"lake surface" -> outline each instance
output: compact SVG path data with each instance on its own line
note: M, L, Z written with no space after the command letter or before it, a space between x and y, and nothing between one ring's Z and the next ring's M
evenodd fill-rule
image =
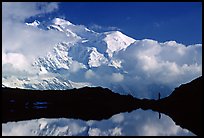
M61 91L36 91L16 89L4 88L2 94L2 135L78 135L115 135L136 136L157 135L161 136L188 135L201 134L200 120L198 116L201 108L196 109L200 103L192 102L197 104L192 106L192 108L182 111L186 104L182 105L179 99L176 103L180 103L181 106L172 101L169 105L165 100L162 104L155 100L141 99L134 98L129 95L120 95L109 90L98 87L96 88L90 88L86 88ZM154 112L151 110L162 112L159 116L159 112ZM171 106L162 106L166 104ZM169 115L168 117L162 113ZM174 97L173 100L178 99ZM197 97L192 99L198 99ZM182 129L179 125L183 127Z
M57 118L49 119L45 118L23 121L12 122L2 123L2 135L59 135L64 136L68 135L69 136L71 135L76 136L81 135L85 136L90 135L88 136L97 135L111 135L134 136L178 136L176 135L183 136L195 136L193 133L186 129L184 129L177 125L175 123L171 118L161 113L161 117L159 120L159 113L151 110L143 110L139 109L131 112L126 112L117 114L108 119L104 119L99 121L93 120L86 121L79 119ZM47 103L35 103L40 106Z

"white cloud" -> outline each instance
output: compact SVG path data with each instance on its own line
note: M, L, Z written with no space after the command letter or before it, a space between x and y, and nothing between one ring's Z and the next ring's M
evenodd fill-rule
M113 122L118 123L120 123L124 121L124 119L125 119L123 114L121 113L119 114L117 114L113 116L112 117Z
M109 30L115 30L120 31L121 29L117 27L113 26L110 26L106 28Z
M52 2L48 3L44 3L43 7L42 5L41 8L44 12L45 13L49 13L54 11L58 9L58 3L56 2Z
M24 55L17 53L7 53L9 54L2 53L2 62L3 66L5 64L10 64L15 68L21 70L22 70L22 67L26 68L27 66L28 68L29 64L27 60Z
M202 75L202 44L187 46L172 41L161 43L153 40L145 39L137 41L118 53L116 51L113 55L113 60L119 62L121 68L116 69L104 64L96 68L87 69L79 62L84 62L81 54L76 53L72 55L68 54L75 60L70 66L68 74L72 81L76 81L92 83L93 85L107 87L117 92L130 93L134 96L141 97L153 97L157 93L164 90L168 91L161 94L166 97L174 88L179 86L181 83L185 83L197 77ZM45 55L47 52L52 50L56 43L66 40L70 39L60 32L52 30L47 31L36 28L30 26L26 26L23 22L26 18L40 14L43 14L54 11L58 9L58 3L9 3L3 2L3 25L2 36L3 40L2 47L2 67L4 71L8 70L7 73L11 73L10 67L14 68L14 71L20 70L22 75L24 72L32 63L34 58ZM104 27L94 24L93 28L102 30Z
M2 4L3 16L3 20L21 21L24 21L25 19L35 15L48 13L58 9L58 3L53 2L49 3L41 2L3 2Z
M92 70L88 69L90 70L86 71L85 76L86 79L91 79L96 76L95 75L95 74Z
M123 81L124 77L122 74L118 73L113 73L111 77L113 82L119 82Z
M90 29L101 30L103 27L99 25L95 24L94 23L91 27L90 25Z
M202 54L201 50L203 45L186 46L172 41L164 43L159 43L156 41L145 39L137 42L127 48L126 50L122 51L118 54L114 55L115 59L122 62L120 71L109 66L104 65L97 68L90 69L84 72L85 80L80 76L82 81L89 81L91 83L96 86L108 87L114 91L122 94L127 93L140 98L156 98L158 92L162 92L162 97L169 95L175 87L178 87L181 83L185 83L201 75L202 75Z
M78 119L68 119L64 118L54 119L44 119L46 118L24 121L13 122L3 123L2 126L2 136L11 135L33 135L38 136L36 135L47 136L104 136L142 136L151 135L158 136L156 135L163 136L184 136L182 135L195 136L191 132L186 129L183 129L179 126L175 125L175 122L169 117L163 114L160 120L158 117L158 112L146 111L139 109L132 112L121 113L113 116L110 119L98 121L89 120L91 121L85 121Z
M48 3L42 2L38 3L32 2L2 2L2 16L3 14L2 23L2 56L3 54L2 62L2 66L5 67L4 64L12 64L13 67L19 70L26 70L28 65L31 65L34 59L40 56L44 55L53 48L56 43L64 41L66 37L65 34L60 34L62 33L52 30L42 30L29 26L27 26L24 22L27 18L41 14L45 14L54 11L58 9L58 3Z
M171 91L176 87L178 87L181 83L185 83L197 77L202 75L202 45L184 46L186 45L179 44L174 41L167 42L163 43L159 43L156 41L146 39L142 40L138 40L124 51L120 52L116 57L122 61L122 65L123 69L127 72L125 76L126 78L123 82L128 86L133 87L131 86L135 85L136 89L134 89L136 92L137 87L143 87L143 91L151 85L156 84L161 86L165 86L170 87ZM142 82L134 79L135 78L142 78ZM154 92L159 91L159 89ZM150 95L146 97L151 97ZM142 96L137 95L140 97Z
M26 56L30 58L34 58L41 55L45 55L45 53L51 50L57 42L63 41L66 38L65 35L60 33L53 30L49 30L49 31L42 30L28 26L27 26L23 24L12 22L14 23L8 24L6 24L3 29L3 45L2 49L6 52L13 52L13 51L21 53Z
M83 68L82 64L76 61L73 61L71 65L70 66L70 72L74 73L78 72L81 68Z
M101 136L102 135L100 129L96 128L91 128L90 130L89 128L88 135L91 136Z

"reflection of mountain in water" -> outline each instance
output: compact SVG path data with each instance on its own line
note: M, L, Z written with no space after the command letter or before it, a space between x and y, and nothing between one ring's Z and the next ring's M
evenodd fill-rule
M48 91L37 91L17 89L3 88L3 122L21 120L25 120L39 118L60 118L58 117L73 118L87 120L97 120L108 119L113 115L122 112L132 111L133 110L139 108L139 99L136 99L131 96L123 96L116 93L111 92L110 90L99 87L94 88L84 87L85 88L62 91L54 91L50 90Z
M144 109L150 109L158 111L168 115L179 125L184 128L186 128L198 135L202 135L201 126L201 99L201 90L202 84L201 86L202 76L188 84L182 85L178 88L168 97L157 101L144 99L142 100L134 98L131 96L124 96L114 93L107 89L99 88L101 87L91 88L85 87L85 88L69 90L65 91L37 91L16 89L4 88L2 93L3 107L3 122L14 121L27 120L41 118L73 118L87 120L98 120L107 119L116 114L122 112L129 112L133 110L141 108Z
M175 121L177 125L179 125L184 128L186 128L190 130L194 133L198 135L203 135L202 124L202 77L199 77L191 82L186 84L181 85L180 87L176 88L170 96L160 100L157 102L159 103L156 109L156 110L161 112L169 116Z
M165 114L171 117L177 125L179 125L184 128L186 128L194 133L194 134L199 135L203 135L202 128L202 76L198 78L189 83L185 84L182 85L174 90L171 95L167 97L160 100L154 101L156 100L144 100L147 101L142 104L142 109L151 109Z

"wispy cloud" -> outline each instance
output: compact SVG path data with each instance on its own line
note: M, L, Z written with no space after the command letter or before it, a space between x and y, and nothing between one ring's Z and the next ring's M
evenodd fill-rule
M89 29L96 31L102 31L100 32L107 31L117 31L115 30L120 31L121 31L121 29L115 26L102 26L97 24L93 24L89 26Z
M156 28L158 28L162 25L160 23L156 22L154 24L153 22L153 26Z

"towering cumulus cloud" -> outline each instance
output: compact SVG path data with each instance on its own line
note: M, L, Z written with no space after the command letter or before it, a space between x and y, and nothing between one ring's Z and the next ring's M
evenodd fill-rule
M3 42L2 53L3 85L10 87L16 87L36 89L64 89L87 86L100 86L109 88L115 92L123 94L130 94L136 97L143 98L156 98L159 92L161 92L161 97L165 97L171 93L173 89L183 83L186 83L202 75L202 44L186 45L175 42L176 41L158 42L150 39L136 40L127 36L119 31L102 32L98 33L89 29L82 25L75 25L65 19L55 18L51 21L45 21L41 22L36 20L38 15L43 15L58 10L58 3L28 3L24 2L8 3L3 2ZM26 23L25 20L31 17L35 17L36 21L32 23Z
M129 82L126 84L132 86L135 84L139 84L137 85L146 89L147 94L151 87L147 87L152 85L157 86L160 88L166 86L170 88L174 88L178 86L182 83L185 83L197 77L202 75L202 45L200 44L186 46L182 44L179 44L174 41L169 41L164 43L160 43L153 40L145 39L143 40L137 41L126 49L125 51L121 51L117 56L118 58L122 60L122 65L125 71L128 72L125 78L125 82Z
M3 8L2 31L3 42L2 47L2 53L3 57L2 60L3 68L5 64L8 64L15 69L22 70L26 70L26 69L33 61L36 57L44 55L48 50L51 50L55 44L64 40L65 39L65 35L55 31L51 30L48 31L35 28L26 25L24 21L28 18L34 16L47 13L52 12L58 9L58 3L46 3L42 2L38 3L28 2L3 2L2 4Z

